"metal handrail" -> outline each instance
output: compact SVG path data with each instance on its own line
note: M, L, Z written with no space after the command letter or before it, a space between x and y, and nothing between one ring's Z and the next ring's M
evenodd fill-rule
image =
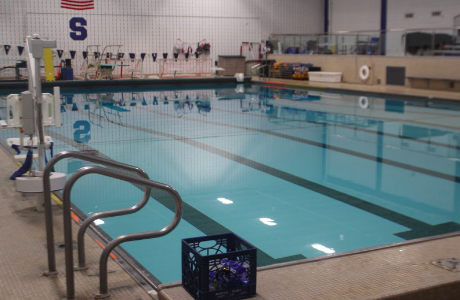
M271 37L288 36L306 36L329 35L340 35L345 34L368 33L379 33L394 32L417 31L424 31L449 30L453 30L460 29L460 26L454 26L452 27L442 27L436 28L430 27L426 28L420 27L422 28L400 28L396 29L374 30L362 30L350 31L346 30L340 31L320 32L312 33L294 34L290 34L274 33L270 35Z
M94 214L90 216L82 223L80 227L77 235L78 255L78 268L75 270L85 270L89 268L86 265L85 248L85 244L84 239L86 231L93 221L99 219L118 216L130 214L137 212L141 209L146 205L150 198L150 192L148 196L144 195L141 201L135 205L129 208L100 212ZM150 191L150 187L148 190ZM145 178L149 179L148 177Z
M144 178L149 179L148 175L140 168L115 161L74 151L63 151L51 158L46 165L43 174L44 203L45 207L46 232L47 238L48 262L48 270L42 274L46 276L57 275L54 243L53 216L51 201L51 194L50 177L51 171L56 163L65 158L75 158L86 161L135 172ZM135 211L131 210L126 213L132 213L142 208L147 202L150 197L151 188L147 187L142 200L136 205L131 207L136 209ZM113 213L118 211L110 211L98 213L97 218L115 216ZM84 252L79 248L79 258L79 262L85 261ZM86 220L83 224L87 221L92 222L95 217L93 215ZM119 214L118 215L125 214L123 210L118 210ZM106 213L110 215L101 215ZM81 252L83 252L82 257L80 255ZM88 221L89 218L92 221ZM84 243L82 247L84 248Z
M163 236L169 233L179 224L182 214L182 199L176 190L168 185L126 174L117 172L106 168L95 166L88 166L79 169L70 176L63 190L63 204L64 226L65 253L66 269L67 299L75 299L75 294L74 271L73 260L72 241L71 218L71 190L76 181L83 176L90 174L97 174L125 181L164 191L171 195L174 200L176 208L174 218L167 226L160 230L123 235L112 240L103 250L100 260L100 292L95 297L99 299L109 297L108 291L107 264L108 258L111 252L115 247L124 242L131 241L141 240L159 237Z

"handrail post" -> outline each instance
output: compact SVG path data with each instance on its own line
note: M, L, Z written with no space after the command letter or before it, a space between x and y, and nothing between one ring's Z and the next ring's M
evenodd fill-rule
M72 174L65 185L63 194L64 210L64 225L66 272L67 296L67 300L74 299L75 295L74 270L73 264L71 220L70 212L71 196L71 191L73 186L78 179L88 174L97 174L129 182L164 191L171 195L174 200L176 208L174 218L164 229L147 232L130 234L120 236L111 241L104 249L100 261L100 293L95 296L96 300L109 297L108 291L107 272L107 261L110 254L113 249L120 244L127 241L133 241L159 237L166 235L176 228L181 219L182 213L182 199L175 189L167 185L127 174L119 173L109 169L96 166L89 166L81 168Z
M51 197L50 175L52 169L56 163L63 159L72 157L91 162L127 170L138 173L142 177L149 179L148 175L140 168L125 164L115 161L74 151L64 151L59 153L49 160L44 169L43 176L43 191L45 210L45 217L47 241L48 266L48 270L43 273L44 276L49 276L57 274L55 258L53 222L53 217ZM150 188L146 188L143 198L150 197Z
M44 276L50 276L58 274L56 267L55 257L53 223L52 211L50 179L49 178L52 166L53 166L52 161L54 159L53 157L45 167L43 175L43 180L44 192L43 196L44 198L45 214L46 234L47 238L48 266L48 270L43 273Z
M64 230L65 259L66 271L66 276L67 300L71 300L75 299L75 286L74 277L73 254L73 250L71 215L71 211L70 194L73 183L69 180L66 184L64 188L63 195L63 208Z

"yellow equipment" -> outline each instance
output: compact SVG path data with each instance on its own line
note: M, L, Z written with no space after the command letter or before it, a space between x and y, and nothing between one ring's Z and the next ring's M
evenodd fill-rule
M54 67L53 62L53 53L51 49L49 48L45 48L44 51L44 58L43 56L45 70L46 80L47 81L55 81Z

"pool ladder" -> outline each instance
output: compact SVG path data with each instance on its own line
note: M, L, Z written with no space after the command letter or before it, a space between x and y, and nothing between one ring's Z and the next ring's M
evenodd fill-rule
M100 291L94 298L100 299L109 297L108 291L107 264L108 258L112 250L122 242L141 240L164 236L172 231L179 224L182 214L182 199L176 190L168 185L150 180L147 174L140 168L115 161L74 151L64 151L54 156L47 164L44 170L43 177L45 211L48 257L48 271L44 272L45 276L57 275L55 257L50 182L49 178L54 165L61 160L67 158L76 158L81 160L103 165L107 167L125 170L137 173L140 176L135 176L118 172L114 170L97 166L90 166L82 167L71 175L64 186L63 197L64 235L66 274L67 300L75 299L75 289L71 221L71 190L78 179L89 174L97 174L144 186L146 190L141 201L133 207L96 213L85 219L78 232L78 270L87 270L84 248L84 234L91 223L97 219L131 214L140 210L146 205L150 198L151 188L164 191L173 197L175 204L175 214L172 221L163 229L147 232L122 235L114 239L106 245L101 255L100 262Z

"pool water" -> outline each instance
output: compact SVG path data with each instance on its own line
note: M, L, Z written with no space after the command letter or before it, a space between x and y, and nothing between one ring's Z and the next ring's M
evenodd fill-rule
M123 92L82 90L72 93L62 90L62 127L45 129L55 142L54 151L77 150L100 155L142 168L153 180L168 184L179 192L184 202L183 220L171 234L157 239L125 243L123 248L163 283L181 280L180 239L229 232L234 232L258 248L258 265L262 266L382 245L456 231L460 230L460 138L460 105L411 100L370 97L257 85L235 86L209 86L205 87L182 86L166 90L132 90ZM141 200L143 191L134 185L98 175L87 175L75 184L71 200L86 216L101 211L130 207ZM98 226L113 238L123 234L161 229L172 220L174 213L171 209L172 199L159 195L136 214L98 220ZM57 164L57 171L71 173L87 163L70 159ZM2 141L17 135L17 131L0 131ZM0 100L0 118L5 119L4 100Z

